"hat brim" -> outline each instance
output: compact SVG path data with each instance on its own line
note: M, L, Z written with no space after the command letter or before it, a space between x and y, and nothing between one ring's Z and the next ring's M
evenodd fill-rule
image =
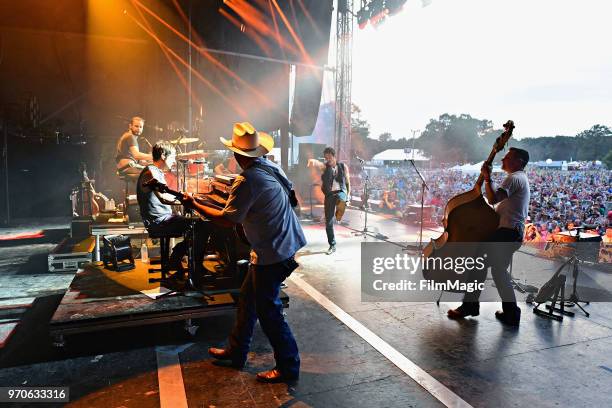
M272 137L268 134L263 132L258 132L259 141L260 145L255 149L246 151L234 146L231 140L228 140L220 136L220 140L226 148L234 152L247 157L259 157L263 156L267 154L272 150L274 145L274 141Z

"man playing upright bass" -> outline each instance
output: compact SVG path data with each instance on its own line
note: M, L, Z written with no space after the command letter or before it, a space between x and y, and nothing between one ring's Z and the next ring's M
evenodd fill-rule
M529 153L522 149L510 148L502 160L502 169L508 174L500 186L496 189L491 177L491 168L483 165L481 172L484 179L486 197L489 204L494 205L500 221L497 229L483 246L486 250L493 279L502 300L502 311L496 312L495 317L507 325L518 326L520 322L521 311L517 304L508 269L514 252L520 248L524 232L524 225L528 212L530 196L529 183L524 169L529 161ZM465 294L462 305L457 308L448 311L448 316L453 319L459 319L469 316L479 316L479 301L480 291L476 290ZM481 270L474 269L469 272L466 281L473 281L484 282L487 272L485 268Z

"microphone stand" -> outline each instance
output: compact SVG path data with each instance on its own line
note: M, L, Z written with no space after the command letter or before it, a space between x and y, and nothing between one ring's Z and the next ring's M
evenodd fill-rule
M418 250L422 252L423 246L422 247L423 224L424 197L425 189L430 190L426 183L423 177L416 166L413 159L409 159L409 160L416 172L421 181L421 203L420 224L420 228L419 243Z
M363 236L364 240L367 239L368 236L378 240L383 241L390 244L398 246L403 249L407 249L398 243L389 240L387 236L373 231L369 231L367 225L367 219L368 211L367 209L369 197L369 174L365 170L363 165L365 161L361 159L357 158L360 162L362 167L362 173L366 172L365 173L365 177L364 190L363 210L365 214L364 226L363 230L358 230L354 228L344 225L344 227L352 231L355 236Z
M369 198L368 196L369 190L368 192L369 186L369 174L364 169L364 160L357 158L360 162L362 173L365 173L364 191L363 195L364 199L362 204L363 210L365 214L364 219L364 226L363 230L352 233L358 236L364 236L364 240L368 233L367 223L368 215L367 207ZM350 196L349 199L350 202Z

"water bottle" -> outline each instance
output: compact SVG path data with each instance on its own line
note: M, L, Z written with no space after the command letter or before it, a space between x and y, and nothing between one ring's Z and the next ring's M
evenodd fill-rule
M141 248L141 260L143 263L147 263L149 262L148 249L145 242L143 244Z

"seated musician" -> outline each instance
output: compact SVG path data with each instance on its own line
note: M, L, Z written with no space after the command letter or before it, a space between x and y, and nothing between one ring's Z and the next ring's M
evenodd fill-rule
M155 234L180 234L185 232L192 221L187 217L173 214L171 204L178 204L172 195L160 193L142 185L153 179L161 183L166 184L164 172L170 169L176 162L176 151L173 145L165 141L160 141L153 146L152 151L153 164L147 166L142 170L137 183L137 197L143 222L148 231ZM192 286L199 290L204 270L202 264L205 245L211 229L201 220L197 220L195 224L194 260L195 272L190 278ZM180 276L184 274L181 262L183 257L188 253L186 242L182 241L174 247L170 259L170 267L178 271Z
M495 205L495 210L499 216L500 220L498 228L488 240L489 244L484 245L488 257L487 261L491 269L492 276L502 301L502 310L495 313L496 318L509 325L517 326L520 321L521 311L517 304L508 269L514 252L520 248L523 239L525 220L528 214L530 196L529 183L524 169L529 160L529 153L522 149L510 148L502 160L502 169L508 174L500 187L496 189L491 178L491 167L483 166L481 170L484 180L486 197L489 204ZM465 294L462 305L456 309L448 311L448 317L455 319L479 315L479 301L480 291L473 291ZM467 274L466 281L477 280L484 283L487 272L486 268L482 270L474 269Z
M273 139L268 135L257 131L249 122L235 124L231 141L220 139L233 153L243 171L234 183L225 208L221 210L200 205L188 196L183 198L190 201L196 210L215 222L241 223L252 248L251 265L241 287L236 322L229 339L229 347L225 349L211 348L208 353L218 360L227 360L232 367L242 368L246 362L255 324L258 319L263 330L273 347L276 365L274 369L257 374L257 380L264 382L295 381L299 375L300 360L297 345L289 326L283 317L282 304L279 298L280 285L298 265L293 258L295 254L306 242L301 226L291 206L287 189L291 189L291 184L280 167L262 157L273 149Z
M152 161L152 155L147 153L143 153L139 151L138 137L142 134L144 126L144 119L137 117L133 117L130 122L128 129L119 139L116 146L116 155L117 171L121 174L131 174L136 175L140 173L144 166L139 163L141 161Z

